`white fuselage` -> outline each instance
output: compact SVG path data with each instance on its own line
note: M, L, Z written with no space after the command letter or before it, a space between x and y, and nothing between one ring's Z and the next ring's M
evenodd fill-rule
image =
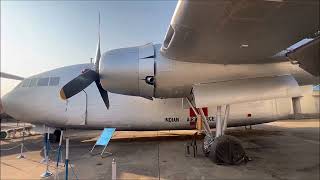
M87 68L91 68L93 64L80 64L56 69L33 76L27 79L33 79L51 77L59 77L61 81L56 85L23 87L23 82L1 99L6 113L19 120L36 124L45 124L49 126L61 128L100 129L107 127L114 127L118 130L147 130L170 129L195 129L195 117L190 116L190 109L186 101L182 98L158 99L150 100L142 97L130 96L109 93L110 104L110 108L107 110L94 83L89 86L85 90L66 101L59 98L59 92L63 85L81 73L81 71ZM245 103L231 105L230 118L228 122L228 126L236 126L263 123L287 118L291 112L291 98L284 98L280 99L274 99ZM216 107L207 107L209 121L211 126L215 126L216 114Z

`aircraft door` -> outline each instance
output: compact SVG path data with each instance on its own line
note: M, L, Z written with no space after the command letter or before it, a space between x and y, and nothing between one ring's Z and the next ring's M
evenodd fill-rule
M72 97L67 100L67 108L66 106L67 120L66 125L86 125L87 115L87 94L83 91Z

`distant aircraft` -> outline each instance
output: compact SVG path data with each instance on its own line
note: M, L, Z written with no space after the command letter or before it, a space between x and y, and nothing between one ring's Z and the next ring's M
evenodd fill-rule
M242 146L233 138L223 134L227 126L241 126L268 122L287 118L291 110L286 104L291 103L290 98L302 96L299 86L319 83L319 0L277 1L233 1L229 0L219 1L183 1L178 2L166 35L163 44L148 44L141 46L117 49L100 54L100 27L97 50L94 64L81 64L59 68L26 78L14 89L1 99L6 113L19 120L36 124L44 124L57 130L66 128L83 129L101 129L105 127L113 127L119 130L139 130L198 129L206 134L203 145L204 153L214 159L218 156L216 152L230 145ZM286 49L304 38L309 38L307 42L294 48ZM232 164L234 157L226 157L223 163ZM216 127L216 134L212 134L210 127ZM237 153L235 149L230 148L230 153Z

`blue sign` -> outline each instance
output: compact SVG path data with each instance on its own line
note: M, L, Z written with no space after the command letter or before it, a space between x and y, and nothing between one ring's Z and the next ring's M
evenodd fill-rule
M320 91L320 85L315 85L314 87L313 85L313 90L316 91Z
M103 132L102 133L96 143L96 145L102 145L106 146L109 142L112 137L113 134L115 130L115 128L104 128Z

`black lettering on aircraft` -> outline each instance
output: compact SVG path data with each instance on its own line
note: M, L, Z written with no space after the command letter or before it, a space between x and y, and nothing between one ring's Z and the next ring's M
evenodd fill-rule
M197 121L197 117L188 117L187 120L187 122L191 121L189 122L193 122ZM209 121L215 121L215 117L213 116L208 116L207 119Z
M179 122L179 118L177 117L166 117L165 120L167 122L171 122L169 123L174 122Z

